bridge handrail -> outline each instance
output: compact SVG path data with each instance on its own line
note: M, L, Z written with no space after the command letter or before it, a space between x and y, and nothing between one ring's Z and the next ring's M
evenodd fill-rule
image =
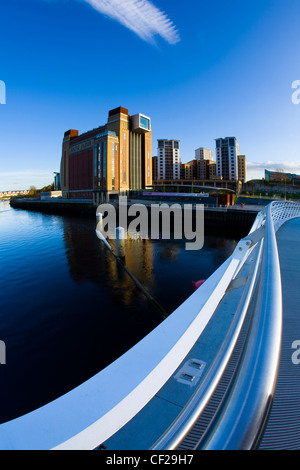
M56 400L30 413L0 426L0 447L10 449L93 449L106 440L116 432L142 409L172 375L191 349L210 319L232 280L240 270L253 248L249 242L257 243L261 239L260 232L266 224L268 242L264 258L267 279L271 279L272 273L270 266L277 266L275 270L278 277L278 268L274 251L274 227L270 215L272 210L281 221L283 216L279 214L281 207L272 204L268 209L268 216L263 212L259 214L248 237L239 242L234 252L218 270L190 297L152 332L119 359L87 381ZM267 292L263 291L260 297L261 309L266 308L264 299L272 299L273 288L268 283Z
M280 228L282 224L291 219L300 216L300 203L297 203L286 201L282 202L273 202L271 205L272 218L276 232Z
M273 202L258 214L248 236L251 240L260 240L256 258L253 269L231 326L209 371L194 395L175 421L153 447L154 450L175 449L185 437L209 401L225 369L236 342L247 310L257 277L259 289L256 305L256 312L254 324L243 362L229 401L224 407L221 417L207 434L203 449L233 449L250 448L255 446L267 415L276 381L280 353L281 331L281 285L280 270L275 232L286 221L294 217L300 216L300 205L288 202ZM253 392L249 401L250 387ZM258 351L258 356L253 355L254 350ZM262 265L259 273L258 268L260 261Z
M265 227L265 233L260 272L258 280L258 289L253 310L253 318L245 352L231 391L230 398L225 404L219 419L206 439L204 449L237 449L242 450L255 448L261 436L272 402L277 380L281 348L282 322L282 300L280 268L273 216L274 203L267 207Z
M227 289L230 282L248 255L248 246L242 239L232 255L209 277L206 282L153 331L126 353L106 368L90 379L63 396L32 412L8 422L0 425L0 445L1 449L76 449L89 450L95 448L114 434L131 419L149 402L172 375L191 349L206 326Z
M225 370L236 343L244 321L251 298L258 271L261 255L263 240L260 240L258 249L256 254L253 268L250 274L232 323L225 337L213 362L200 385L187 404L174 422L170 427L153 446L151 450L163 450L165 449L172 450L176 449L188 433L199 417L208 403L216 388Z

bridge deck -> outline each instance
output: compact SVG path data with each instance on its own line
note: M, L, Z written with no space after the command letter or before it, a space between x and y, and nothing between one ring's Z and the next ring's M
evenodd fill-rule
M226 333L233 319L233 315L239 303L244 287L243 285L239 287L228 291L224 296L207 326L192 348L188 355L178 368L173 375L151 401L128 423L118 432L107 441L104 444L108 450L132 450L149 449L161 436L177 417L193 394L204 378L218 351ZM203 362L203 373L191 383L187 380L182 380L181 376L183 372L193 373L189 367L189 362L192 358ZM255 249L246 262L239 274L237 278L242 278L248 275L251 269L256 250Z
M300 298L300 251L299 247L300 233L300 217L287 222L277 231L277 239L282 279L283 309L283 323L282 350L279 375L274 402L265 432L260 445L260 449L300 449L300 365L293 364L292 359L293 350L292 343L296 340L300 340L300 316L299 312ZM163 388L139 414L118 433L105 443L108 449L148 449L179 413L193 391L191 385L177 383L175 374ZM195 358L203 360L205 364L204 373L200 379L200 383L209 366L232 319L232 310L240 297L242 287L226 294L208 325L186 359ZM246 275L253 258L251 255L240 274L241 277ZM181 364L178 371L185 365Z
M124 426L110 438L105 441L108 450L150 449L179 415L196 390L200 390L207 377L211 378L208 371L215 373L214 361L225 354L221 344L226 334L239 318L240 304L243 304L247 290L248 280L255 279L259 287L261 279L252 276L254 265L258 266L260 247L260 243L252 250L247 248L247 258L235 280L229 284L223 282L222 289L209 280L203 286L218 303L214 304L213 315L203 318L208 321L202 329L194 323L194 317L188 314L196 309L201 296L196 294L188 299L188 308L177 310L180 314L180 323L176 320L174 328L177 335L183 331L178 326L187 326L192 348L187 356L183 359L189 348L184 349L184 355L176 348L176 357L172 364L173 369L182 361L175 373L170 377L171 372L162 376L166 382L160 381L160 389L152 399ZM103 380L97 383L98 375L68 394L34 412L2 425L0 431L1 445L5 448L52 448L82 430L88 428L88 438L81 439L80 446L91 448L91 442L99 444L103 441L103 428L90 426L115 398L114 392L119 389L118 385L127 384L127 379L136 368L142 377L146 370L137 367L145 364L143 350L135 348L126 367L119 367L120 361L102 372ZM264 435L260 443L260 449L300 449L300 365L293 364L292 357L293 353L292 344L296 341L300 341L300 317L299 313L300 293L300 252L299 248L300 226L300 217L287 221L278 231L277 236L282 281L283 305L283 321L282 350L279 375L274 402ZM151 357L161 360L160 351L170 348L165 328L151 339ZM252 310L260 316L261 310L252 308L251 303L257 305L253 294L254 299L249 305L240 337L246 337L247 352L257 351L244 333L244 324L249 326ZM267 287L281 285L273 257L263 257L263 268L265 260L276 274L273 284L274 276L263 278ZM263 375L272 365L274 355L269 354L267 363L263 359L265 351L273 351L270 347L272 340L269 334L267 344L269 348L258 349L264 353L259 356L262 363L268 365L262 369ZM230 283L240 258L235 257L230 270L224 270ZM258 223L253 234L253 240L258 240L264 231ZM272 324L266 321L266 315L262 315L263 325L268 325L267 330L273 332ZM270 304L268 313L276 311L278 304L278 300ZM142 397L151 396L145 386L139 390ZM101 403L102 386L107 389L106 401ZM239 364L243 366L245 362L239 360L239 355L234 352L231 356L236 356ZM268 246L274 251L274 236ZM273 298L277 299L275 291L267 288L267 293L271 290ZM122 409L123 413L129 403L122 398L125 404ZM264 382L260 373L257 385ZM201 309L201 315L208 315L206 309ZM279 207L277 220L282 220ZM197 312L197 319L202 321L202 317ZM237 251L243 249L239 243ZM203 421L204 411L199 418ZM120 358L123 366L125 358ZM210 408L211 399L206 408ZM236 413L229 414L235 418ZM185 448L202 448L198 446ZM260 222L264 219L261 213ZM113 380L115 387L110 386ZM185 443L191 446L196 443ZM242 349L239 344L237 351ZM186 442L191 436L186 436ZM270 229L267 233L270 238ZM190 381L192 374L194 380ZM256 368L250 367L250 371ZM265 239L270 242L266 235ZM106 425L111 423L107 420Z
M293 349L291 344L296 340L300 341L300 236L300 217L284 223L277 233L277 240L281 270L283 303L283 322L282 349L280 367L278 381L273 405L265 433L260 445L260 449L275 449L279 450L290 449L300 449L300 365L295 365L292 360Z

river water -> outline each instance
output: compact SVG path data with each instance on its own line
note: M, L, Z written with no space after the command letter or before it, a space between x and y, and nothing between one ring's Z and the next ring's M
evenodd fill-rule
M9 204L1 202L0 208L0 341L4 342L6 349L6 364L0 364L0 423L14 418L45 404L83 382L108 365L144 337L163 320L163 316L139 289L95 234L96 220L88 218L51 215L11 208ZM126 266L165 310L170 314L193 292L192 281L208 278L228 257L234 249L238 240L219 235L205 235L204 246L200 251L185 251L185 241L163 240L126 240Z

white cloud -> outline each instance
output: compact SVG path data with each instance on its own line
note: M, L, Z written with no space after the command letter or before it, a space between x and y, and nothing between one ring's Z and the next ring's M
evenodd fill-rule
M47 185L52 184L54 178L54 174L52 170L29 169L23 170L4 172L0 172L0 191L17 190L23 190L28 189L32 186L35 186L39 189Z
M158 35L171 44L175 44L180 40L179 35L173 22L169 19L165 13L160 10L148 0L83 0L92 6L97 11L117 21L138 35L141 39L154 44L154 36Z

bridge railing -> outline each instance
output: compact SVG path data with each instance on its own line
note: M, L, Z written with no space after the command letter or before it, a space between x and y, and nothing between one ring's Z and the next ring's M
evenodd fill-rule
M93 449L113 435L137 414L155 395L172 375L191 349L206 326L227 289L229 284L240 268L247 256L249 247L246 241L241 240L233 254L208 278L204 284L155 329L126 353L93 377L60 398L30 413L0 426L0 448L5 449Z
M257 281L257 290L255 294L252 323L243 357L232 386L230 397L223 406L221 415L205 438L204 449L252 449L256 447L260 438L270 410L276 385L281 349L282 321L282 307L281 276L273 216L273 203L266 209L265 232L263 238L263 247L261 253L261 264Z
M176 449L196 422L211 398L224 372L234 348L247 312L250 306L250 301L255 292L252 325L243 358L233 383L229 399L223 403L219 416L207 432L201 444L201 449L250 449L255 447L259 439L272 402L276 381L280 355L282 310L280 270L275 232L287 220L300 215L300 205L287 202L274 202L259 213L248 236L251 246L257 243L256 256L235 317L219 351L209 371L192 398L173 424L152 448L156 450L167 449Z
M271 204L272 218L274 225L276 232L284 222L293 218L300 216L300 204L298 203L294 203L287 201L283 202L274 202Z
M274 203L258 215L248 237L240 241L233 253L205 283L152 332L125 354L109 366L78 387L54 401L28 414L0 425L0 449L93 449L113 435L139 412L155 395L173 374L189 352L205 328L231 283L239 273L248 257L255 247L259 246L258 253L250 280L244 294L244 307L240 306L240 320L229 330L224 347L224 354L228 357L249 302L259 275L260 290L257 302L255 328L252 341L253 347L259 348L261 361L254 364L255 358L250 349L244 360L244 364L252 367L256 374L253 380L260 376L264 385L264 371L270 366L268 374L268 391L274 382L275 368L270 362L270 353L267 361L262 356L268 351L267 346L278 356L278 340L280 329L279 311L280 297L280 276L274 226L272 217L274 213L280 220L285 216L279 214L279 207ZM205 382L207 388L203 396L208 397L225 363L216 362L210 374L212 383ZM237 395L247 392L251 376L241 372L235 391ZM214 442L218 442L224 420L207 446L214 447ZM271 328L265 339L261 345L261 332ZM256 429L255 423L251 422L251 429ZM251 418L255 410L249 410ZM230 406L241 402L233 401ZM274 315L269 315L274 308Z

